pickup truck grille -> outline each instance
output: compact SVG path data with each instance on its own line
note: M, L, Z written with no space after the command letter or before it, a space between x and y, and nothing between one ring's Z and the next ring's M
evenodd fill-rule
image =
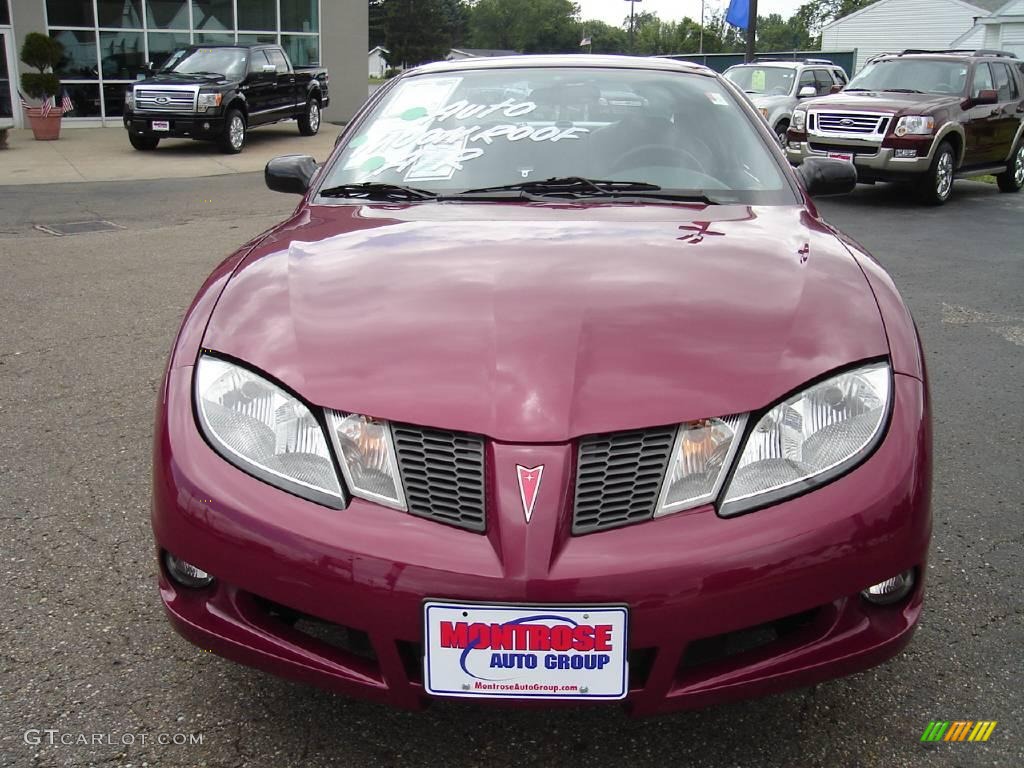
M195 112L198 88L177 89L165 88L138 88L134 90L135 109L139 111L166 112Z
M814 132L821 134L860 136L880 135L884 134L891 118L890 114L852 112L815 112L811 127Z

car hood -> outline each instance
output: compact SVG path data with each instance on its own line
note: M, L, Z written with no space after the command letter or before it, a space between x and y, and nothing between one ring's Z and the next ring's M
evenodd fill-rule
M928 94L908 94L870 91L864 92L843 92L815 99L807 103L807 108L829 110L827 109L872 111L897 113L901 112L926 113L958 104L960 96Z
M802 207L444 204L409 206L316 206L301 208L243 260L221 295L208 326L204 347L238 358L277 378L315 404L392 420L485 434L506 441L557 442L585 434L672 423L759 409L826 371L888 352L881 316L863 273L839 240Z
M146 87L157 87L170 85L209 86L223 85L231 82L222 75L191 75L176 73L159 73L147 79L136 81L132 85Z

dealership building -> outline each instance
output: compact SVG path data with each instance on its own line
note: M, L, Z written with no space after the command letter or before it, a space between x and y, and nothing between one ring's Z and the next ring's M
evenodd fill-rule
M331 104L324 117L334 121L347 120L367 98L367 79L363 73L368 34L368 4L363 0L0 0L0 125L24 125L17 93L19 74L25 66L18 61L18 52L28 32L45 32L62 43L65 55L57 73L75 108L65 116L65 125L121 125L125 88L142 74L147 62L161 63L169 54L189 44L255 43L280 43L296 66L321 64L329 69Z

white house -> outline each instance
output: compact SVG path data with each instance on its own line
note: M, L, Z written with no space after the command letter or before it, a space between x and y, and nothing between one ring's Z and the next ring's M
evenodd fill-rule
M377 46L368 52L368 75L372 78L383 78L388 67L385 56L390 52L381 46Z
M961 39L957 47L983 47L982 30L976 29L978 18L987 17L1005 3L1005 0L884 0L879 1L823 27L821 50L857 50L855 70L859 70L869 58L884 52L896 52L909 49L941 50L951 48L954 41Z
M1004 2L988 16L978 19L976 25L966 34L954 41L954 47L973 46L1007 51L1017 54L1018 58L1024 59L1024 0L1012 0Z

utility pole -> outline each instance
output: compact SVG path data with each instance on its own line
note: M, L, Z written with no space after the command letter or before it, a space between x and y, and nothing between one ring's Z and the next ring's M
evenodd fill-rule
M757 9L757 0L749 0L748 22L745 61L749 63L755 59L756 45Z
M700 23L699 46L699 53L703 54L704 35L705 13L705 0L701 0L701 18Z
M642 2L642 0L625 0L629 2L631 7L630 12L629 35L629 43L630 53L635 53L635 48L634 42L635 34L635 4L638 2Z

